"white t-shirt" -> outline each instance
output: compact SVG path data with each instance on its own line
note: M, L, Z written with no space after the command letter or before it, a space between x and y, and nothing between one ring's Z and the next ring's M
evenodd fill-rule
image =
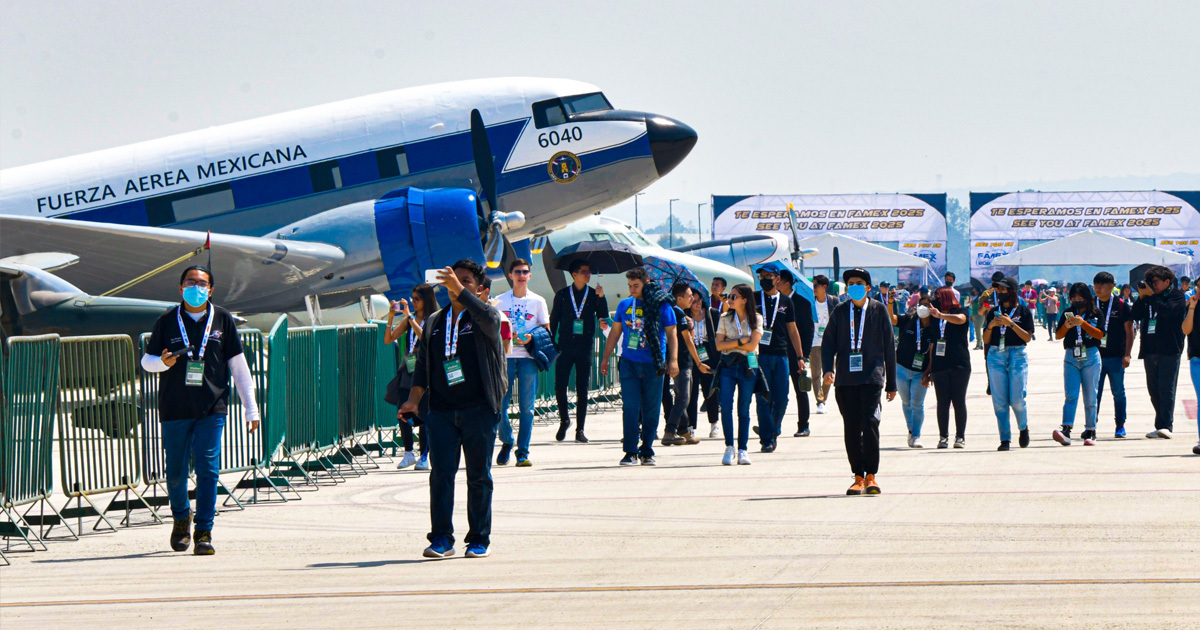
M537 327L549 324L549 312L545 299L531 291L527 291L525 297L518 298L510 291L497 297L500 303L498 309L507 316L511 323L514 340L512 350L506 358L531 358L527 350L515 341L519 335L522 339Z
M814 339L812 345L814 348L822 345L823 332L829 321L829 310L827 302L822 300L816 300L816 306L818 319L814 328Z

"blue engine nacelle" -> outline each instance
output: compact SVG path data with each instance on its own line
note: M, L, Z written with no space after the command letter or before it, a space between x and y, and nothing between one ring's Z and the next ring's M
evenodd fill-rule
M413 288L424 281L424 272L429 269L446 267L464 257L485 264L475 191L460 188L424 189L408 187L390 192L378 199L356 203L326 211L284 227L267 236L275 238L326 243L340 247L347 254L343 263L310 288L309 292L320 295L323 306L334 307L355 302L360 296L381 293L392 299L408 298Z

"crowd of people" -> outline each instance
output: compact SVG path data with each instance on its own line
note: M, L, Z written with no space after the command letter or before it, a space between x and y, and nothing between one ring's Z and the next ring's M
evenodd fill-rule
M960 291L951 272L939 288L875 286L867 269L846 269L837 283L822 275L813 276L810 298L795 291L799 279L788 269L759 268L758 288L714 278L709 302L686 281L662 287L641 267L625 272L628 294L611 312L602 287L592 285L589 263L577 260L568 268L572 281L548 301L528 288L533 266L519 258L505 270L512 289L493 298L490 280L481 265L466 258L436 273L450 300L439 309L433 283L416 286L409 298L392 303L384 341L398 346L398 370L385 395L396 406L404 453L398 466L429 471L431 525L425 557L440 558L454 554L454 480L463 462L467 480L466 557L487 557L490 548L492 464L533 467L530 449L538 373L553 369L559 417L556 441L564 441L573 425L575 442L583 443L595 338L605 338L598 368L607 377L614 352L622 406L622 466L655 466L655 442L667 447L699 444L701 414L710 424L708 437L725 440L721 465L749 465L752 432L763 454L777 450L790 400L796 398L796 438L810 436L810 391L818 414L823 414L831 387L843 422L844 446L854 479L846 494L878 494L882 404L899 396L910 448L922 448L926 391L935 390L939 449L966 449L967 391L971 376L972 348L981 349L1002 452L1010 450L1014 415L1021 449L1031 442L1027 407L1028 349L1040 326L1064 347L1062 420L1050 437L1070 446L1079 399L1083 398L1085 428L1077 438L1092 446L1099 438L1099 406L1107 379L1114 403L1114 439L1126 437L1125 374L1137 335L1155 421L1146 438L1172 439L1176 384L1186 337L1192 381L1200 399L1200 296L1167 267L1151 267L1134 290L1101 271L1088 283L1038 287L996 273L985 290ZM251 432L258 427L254 391L230 314L207 301L215 279L207 268L193 266L180 278L181 305L162 315L147 345L141 366L159 374L169 494L175 522L170 545L180 552L192 544L187 476L189 459L197 471L195 554L211 554L217 466L231 378L237 382ZM509 412L514 389L517 397L516 438Z

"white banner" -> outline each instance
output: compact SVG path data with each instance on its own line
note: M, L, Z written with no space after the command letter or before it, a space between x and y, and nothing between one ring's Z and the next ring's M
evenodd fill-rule
M980 240L971 240L971 261L972 277L988 280L993 272L993 266L992 261L1000 256L1018 251L1018 241L1012 240L998 240L994 241Z
M994 197L989 194L972 193L970 229L971 249L971 275L980 279L991 275L991 260L1005 247L994 245L998 242L1012 242L1015 252L1015 243L1024 240L1053 240L1086 230L1097 230L1130 239L1184 239L1200 234L1200 211L1176 196L1160 191L1126 191L1122 192L1037 192L1009 193ZM977 206L976 196L981 196L988 201Z
M1196 260L1196 252L1200 250L1200 239L1196 238L1158 238L1154 240L1157 247L1190 256L1192 256L1194 261Z
M916 196L900 194L860 194L856 195L759 195L744 198L721 210L714 220L713 232L716 238L727 238L740 235L770 233L781 234L790 238L788 204L792 204L796 212L800 239L834 231L867 242L929 241L945 243L947 236L945 216L938 209Z

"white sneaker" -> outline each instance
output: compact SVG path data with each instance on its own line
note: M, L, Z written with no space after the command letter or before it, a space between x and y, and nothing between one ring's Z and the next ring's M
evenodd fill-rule
M920 449L924 447L919 436L917 436L910 439L910 447L913 448Z
M424 455L419 460L413 470L426 471L430 470L430 464L429 460L428 455Z
M1158 432L1159 431L1155 430L1146 434L1145 437L1149 439L1157 439L1160 437Z
M709 438L712 439L719 437L718 430L718 424L713 423L709 434Z
M906 443L909 448L913 448L913 438L910 434L907 438Z
M397 466L397 469L403 469L411 467L419 460L413 451L406 451L403 456L402 459Z
M734 446L727 446L722 461L722 465L728 466L733 465L735 450Z
M1160 429L1156 432L1158 437L1162 439L1170 439L1173 437L1173 433L1167 429Z
M816 413L819 414L825 414L826 412L824 403L818 403L816 407Z
M750 465L751 463L746 450L738 450L738 465Z

